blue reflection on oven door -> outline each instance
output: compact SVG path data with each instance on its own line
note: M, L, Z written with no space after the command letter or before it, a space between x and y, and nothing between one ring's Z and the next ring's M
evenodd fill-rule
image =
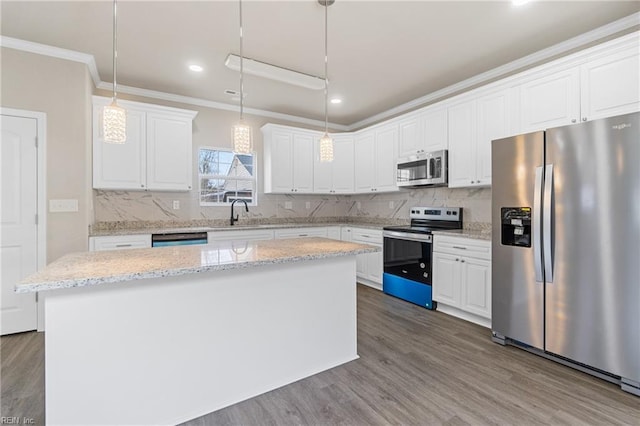
M391 295L431 310L436 309L436 302L433 302L432 297L432 286L403 278L395 275L384 273L383 276L383 289L384 293Z

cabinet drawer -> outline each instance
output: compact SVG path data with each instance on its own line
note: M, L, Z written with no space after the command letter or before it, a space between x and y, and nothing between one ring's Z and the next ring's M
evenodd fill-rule
M279 229L275 230L275 238L278 239L296 238L317 237L327 237L327 227L308 227L306 228L297 228Z
M490 260L491 258L491 244L489 241L465 238L444 236L440 235L434 235L434 252L464 256L481 259Z
M108 236L94 237L90 237L89 242L89 251L100 251L113 250L126 249L147 248L151 247L151 234L145 234L143 235Z
M208 242L223 241L246 241L269 240L274 239L274 232L270 229L265 230L236 230L214 231L208 232Z
M352 240L354 242L376 245L381 246L383 243L382 231L368 229L358 228L351 228Z

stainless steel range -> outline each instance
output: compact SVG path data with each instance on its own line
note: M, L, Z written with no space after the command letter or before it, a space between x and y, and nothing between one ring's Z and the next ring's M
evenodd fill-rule
M384 265L383 284L383 292L429 309L436 309L436 303L432 301L432 230L453 230L462 228L462 209L447 207L411 207L410 212L411 224L407 226L387 227L383 228L384 243L383 248Z

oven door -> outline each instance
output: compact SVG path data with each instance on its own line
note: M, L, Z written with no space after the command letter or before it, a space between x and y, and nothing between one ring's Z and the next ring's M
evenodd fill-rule
M394 231L383 231L384 240L383 251L385 273L401 277L408 280L428 285L431 285L432 257L432 235L407 233Z

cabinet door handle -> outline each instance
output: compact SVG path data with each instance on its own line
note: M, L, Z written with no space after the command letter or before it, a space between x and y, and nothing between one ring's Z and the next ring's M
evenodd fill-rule
M459 261L459 258L456 258L456 261Z
M584 122L588 121L587 120L587 117L583 117L582 120Z
M466 261L463 259L462 258L461 263L464 263Z
M472 184L475 182L472 180L471 183Z
M306 237L309 235L307 234L300 234L297 236L302 237Z
M465 250L468 248L466 247L456 246L452 246L452 248L457 249Z
M576 119L572 119L571 121L572 123L576 123L577 120Z
M124 247L130 247L133 245L130 243L128 244L116 244L115 248L116 247L119 247L117 248Z
M141 187L144 188L144 184L141 184Z

